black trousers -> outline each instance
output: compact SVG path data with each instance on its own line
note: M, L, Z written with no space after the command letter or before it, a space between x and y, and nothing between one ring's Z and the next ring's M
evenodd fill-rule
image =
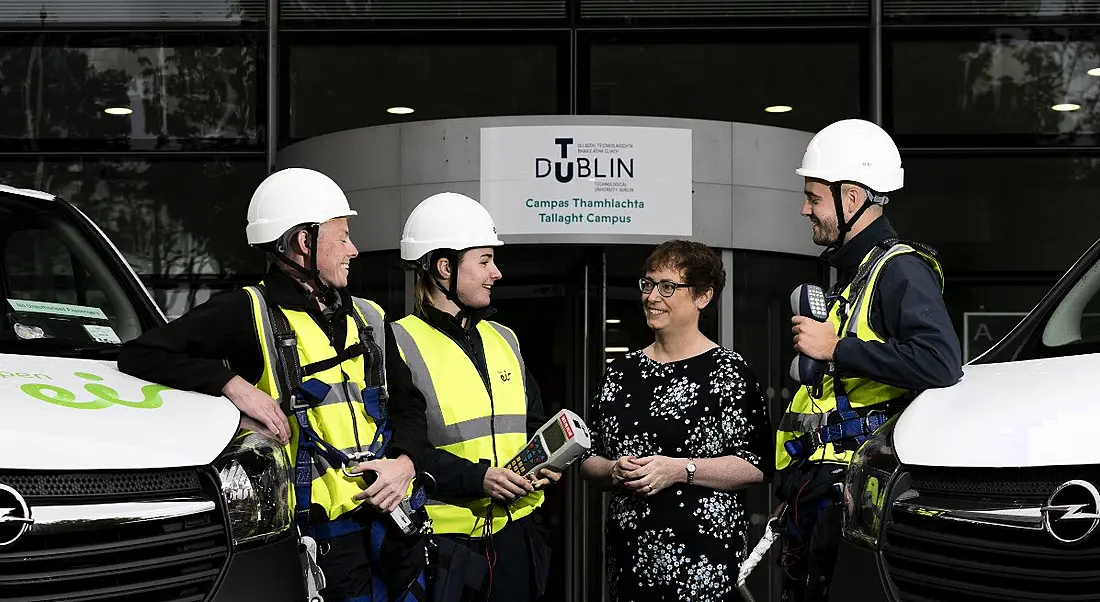
M318 563L325 576L326 586L320 593L326 602L372 595L372 573L368 554L370 542L370 529L367 529L319 542Z
M359 510L352 518L364 528L359 531L318 542L319 552L318 563L326 578L326 587L320 593L327 602L370 596L379 599L396 600L410 590L419 592L418 587L412 583L423 569L425 542L421 536L402 537L381 515ZM387 535L381 544L380 557L381 583L377 584L372 579L372 569L369 554L373 520L387 526ZM388 591L374 591L374 587L384 588Z
M847 466L834 463L815 463L803 462L791 466L780 473L778 496L787 503L786 518L786 537L779 563L784 573L783 601L788 602L827 602L841 540L843 515L841 490Z
M433 536L438 540L439 549L447 554L456 555L457 560L446 559L448 571L437 573L433 583L429 583L430 599L434 602L535 602L544 594L549 565L550 550L541 525L541 518L533 514L509 523L490 539L441 534ZM478 577L479 585L472 585L460 596L455 581L462 576ZM443 590L449 590L448 595L442 595ZM457 554L453 548L460 548Z

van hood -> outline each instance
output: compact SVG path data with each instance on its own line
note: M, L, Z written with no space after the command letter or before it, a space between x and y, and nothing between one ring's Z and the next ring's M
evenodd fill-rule
M1093 445L1097 440L1097 426L1100 422L1100 400L1096 397L1097 383L1092 377L1100 375L1100 364L1096 355L1077 356L965 366L962 381L951 387L926 391L918 396L896 422L894 434L895 453L903 464L951 467L1020 467L1092 464L1100 463L1100 445Z
M141 469L204 465L216 459L237 432L241 414L227 399L162 387L118 372L115 362L0 354L0 468L38 470Z

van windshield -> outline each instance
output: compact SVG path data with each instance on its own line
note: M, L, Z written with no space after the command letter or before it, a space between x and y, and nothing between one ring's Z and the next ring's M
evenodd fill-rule
M109 260L106 246L62 210L59 202L0 194L0 284L3 295L0 316L0 353L11 354L114 359L122 342L140 335L142 328L142 312L149 313L148 308L135 304L134 287L118 276L118 264Z

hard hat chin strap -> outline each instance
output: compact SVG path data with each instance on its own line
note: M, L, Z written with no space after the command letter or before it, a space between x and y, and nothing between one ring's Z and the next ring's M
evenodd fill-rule
M830 184L830 188L834 202L834 206L837 219L838 233L837 241L830 245L827 250L832 251L838 250L844 245L847 234L867 209L876 204L886 205L887 197L877 195L865 187L860 186L865 192L865 201L849 220L845 220L841 195L843 184L859 185L851 182L835 182Z
M440 292L458 308L458 312L455 317L461 323L472 313L472 309L460 300L458 293L458 279L460 252L452 250L446 250L430 254L431 256L430 265L426 266L425 275ZM449 286L444 286L440 279L435 276L436 272L435 265L439 258L446 258L451 265L451 274L448 280Z
M338 298L336 291L322 280L317 266L317 253L319 230L320 224L312 224L304 228L307 233L306 249L308 253L308 267L304 267L288 257L286 253L288 240L284 237L272 248L268 250L268 255L287 266L298 280L310 287L309 297L317 300L326 307L335 304ZM295 229L290 238L296 238L299 229Z

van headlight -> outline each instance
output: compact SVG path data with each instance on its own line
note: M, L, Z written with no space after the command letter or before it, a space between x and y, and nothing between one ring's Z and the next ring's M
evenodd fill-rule
M221 490L229 515L234 542L238 545L268 537L283 532L291 526L293 513L290 503L289 489L291 481L290 462L284 447L275 440L255 432L241 431L229 446L213 464L220 480Z
M879 428L855 453L849 465L844 496L844 511L843 532L846 540L876 550L881 530L889 490L900 466L894 452L893 439L894 427L899 416L895 416Z

